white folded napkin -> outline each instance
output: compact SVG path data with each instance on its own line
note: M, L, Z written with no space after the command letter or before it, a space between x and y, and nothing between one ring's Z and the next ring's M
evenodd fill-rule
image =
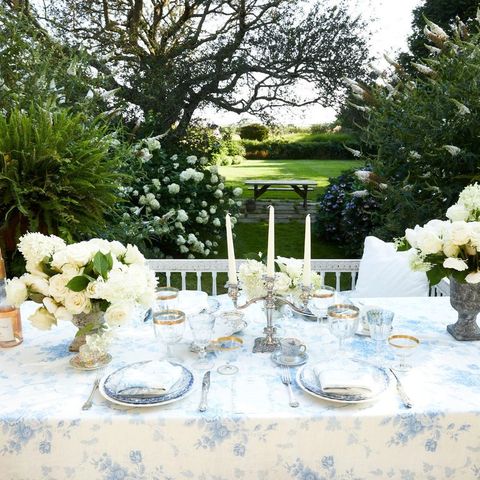
M182 367L173 365L167 361L152 361L135 365L130 368L126 368L121 371L110 386L116 395L139 396L152 396L166 394L178 381L182 375Z
M313 367L313 371L322 390L327 393L342 395L361 395L366 396L370 395L374 392L377 385L375 379L369 371L365 370L358 366L347 363L345 366L338 364L336 366L320 364Z

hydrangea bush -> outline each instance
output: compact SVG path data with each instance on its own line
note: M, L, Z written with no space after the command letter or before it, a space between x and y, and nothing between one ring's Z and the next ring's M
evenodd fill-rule
M167 154L162 148L158 138L147 138L134 145L129 153L128 163L131 174L135 176L134 184L122 187L122 194L125 201L118 227L112 234L139 246L149 256L156 258L183 256L189 258L205 257L217 253L218 241L222 236L227 212L232 215L232 224L236 223L241 202L242 189L225 187L225 178L219 175L217 165L209 165L209 160L205 157L181 154Z
M329 179L330 183L325 192L319 199L319 205L316 224L316 232L322 240L341 244L348 255L360 255L363 247L363 240L375 226L375 215L379 208L378 191L382 189L369 170L349 170L338 177Z

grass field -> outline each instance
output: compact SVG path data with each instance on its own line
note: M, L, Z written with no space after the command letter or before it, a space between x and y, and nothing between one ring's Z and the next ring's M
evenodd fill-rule
M307 179L315 180L319 186L309 194L309 198L313 200L324 191L330 177L337 177L343 171L352 168L359 168L364 164L360 161L352 160L244 160L241 165L227 166L223 166L219 167L220 174L227 178L226 184L229 186L244 188L243 198L249 198L253 196L253 192L246 189L244 181L248 179ZM267 192L260 198L265 199L292 199L299 200L298 195L293 192Z

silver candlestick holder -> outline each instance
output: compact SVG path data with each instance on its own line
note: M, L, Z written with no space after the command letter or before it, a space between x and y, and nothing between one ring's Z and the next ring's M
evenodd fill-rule
M309 299L311 298L311 293L312 289L311 285L301 285L302 292L300 296L303 309L298 307L288 300L281 296L274 294L275 277L268 276L264 276L263 279L266 289L266 295L259 297L254 297L242 305L238 305L239 289L238 284L234 283L227 283L228 293L233 302L235 309L239 310L244 309L253 304L258 302L263 301L265 306L267 324L263 329L265 336L256 338L253 347L253 353L263 353L275 351L279 345L280 339L276 336L277 330L273 324L273 312L276 306L283 304L287 305L295 311L299 313L305 313Z

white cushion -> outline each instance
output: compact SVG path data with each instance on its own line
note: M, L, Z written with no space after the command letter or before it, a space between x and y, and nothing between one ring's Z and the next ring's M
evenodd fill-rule
M429 286L427 277L424 272L413 272L409 266L409 260L410 252L397 252L393 243L387 243L373 236L365 237L364 250L360 265L355 291L353 297L395 297L428 296Z

